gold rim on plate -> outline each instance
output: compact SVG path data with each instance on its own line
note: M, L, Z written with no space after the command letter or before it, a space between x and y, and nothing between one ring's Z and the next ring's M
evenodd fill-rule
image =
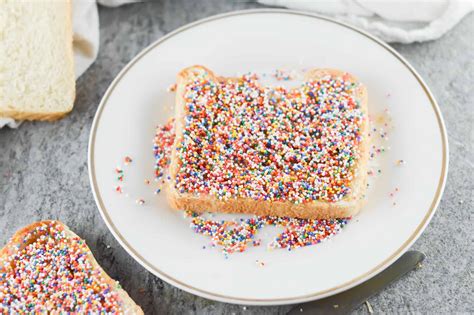
M448 146L446 129L437 103L424 81L411 65L398 53L385 43L368 33L350 25L320 15L284 9L250 9L221 14L199 20L181 27L174 31L164 36L147 47L132 60L125 67L112 82L102 99L95 115L91 130L89 142L88 163L90 181L93 194L100 213L109 229L120 244L130 255L149 271L163 280L179 288L202 297L229 303L252 305L272 305L291 304L320 299L349 289L367 280L382 271L397 259L410 247L423 231L432 217L439 203L445 184L448 166ZM324 290L305 295L285 298L263 299L251 299L228 296L196 288L174 278L155 267L143 257L126 241L112 221L99 193L95 174L94 155L94 148L96 133L102 112L107 103L109 97L118 83L131 67L151 50L178 34L198 25L225 18L240 15L257 14L274 13L304 16L327 21L352 30L370 39L384 48L401 62L413 75L417 80L429 99L438 121L442 145L442 167L437 189L430 207L422 221L407 240L391 255L371 270L343 284Z

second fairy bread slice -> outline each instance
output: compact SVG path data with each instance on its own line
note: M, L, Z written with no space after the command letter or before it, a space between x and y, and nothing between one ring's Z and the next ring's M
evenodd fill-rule
M303 84L297 89L290 89L263 87L251 75L240 78L217 77L212 71L201 66L194 66L182 70L178 75L176 94L176 136L170 164L170 182L167 194L170 205L174 208L199 212L203 211L312 218L339 218L354 216L363 205L366 186L368 151L368 98L366 88L352 75L338 70L328 69L314 69L307 72Z
M59 221L40 221L25 227L17 232L0 252L0 314L39 313L58 314L69 313L88 314L144 314L141 309L120 286L117 282L110 278L97 262L85 242Z

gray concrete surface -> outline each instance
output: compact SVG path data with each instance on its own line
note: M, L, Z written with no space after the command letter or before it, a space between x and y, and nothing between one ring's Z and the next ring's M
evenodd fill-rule
M18 130L0 129L0 247L20 227L40 219L60 219L85 239L93 251L99 262L112 277L118 280L147 314L284 314L290 307L245 307L214 302L187 293L168 285L145 270L124 251L109 232L97 211L89 185L87 167L87 146L92 120L102 95L112 80L127 62L150 43L180 26L210 15L239 9L260 7L256 4L240 1L210 1L162 0L151 3L127 5L119 8L100 8L101 32L101 49L97 62L77 81L77 98L73 112L64 119L54 123L26 122ZM431 223L413 247L426 253L427 258L422 269L411 274L371 299L370 303L376 313L410 313L435 314L474 313L473 260L473 205L474 107L474 15L471 14L442 39L428 43L393 46L411 62L430 86L439 103L447 125L450 145L450 169L446 189L439 208ZM355 314L368 314L367 308L363 305L356 310Z

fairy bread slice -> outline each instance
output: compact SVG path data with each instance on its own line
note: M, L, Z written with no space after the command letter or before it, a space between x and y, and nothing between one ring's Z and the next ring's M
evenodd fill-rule
M168 201L173 208L201 212L249 213L253 214L307 218L334 218L349 217L358 213L364 203L367 177L368 143L368 96L366 88L351 74L335 69L314 69L307 72L301 88L289 90L261 86L250 75L239 78L218 77L210 70L202 66L193 66L183 70L178 74L176 91L175 126L176 135L170 163L170 182L167 193Z
M85 242L75 234L65 225L58 221L40 221L27 226L17 231L5 246L0 251L0 313L99 313L144 314L141 309L120 286L117 282L110 278L97 262Z

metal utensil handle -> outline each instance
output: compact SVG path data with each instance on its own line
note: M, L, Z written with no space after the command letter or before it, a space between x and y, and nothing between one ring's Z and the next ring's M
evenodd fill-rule
M346 291L327 298L298 305L291 309L288 315L305 314L331 314L336 315L349 313L372 296L417 267L423 261L425 257L423 253L416 251L408 251L396 261L382 272L365 282L353 288Z

